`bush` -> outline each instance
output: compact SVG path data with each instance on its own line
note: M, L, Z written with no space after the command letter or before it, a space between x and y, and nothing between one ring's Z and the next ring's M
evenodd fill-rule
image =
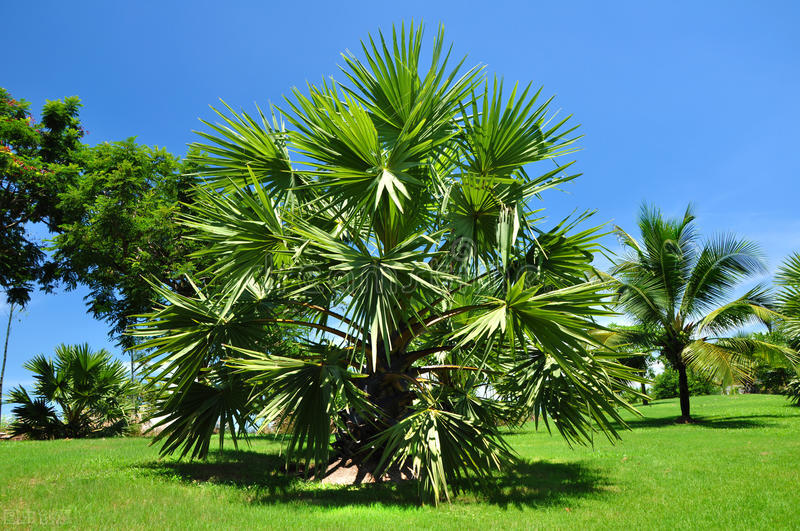
M55 360L38 355L23 366L32 372L35 382L32 396L22 386L11 390L9 403L17 404L13 411L14 419L10 427L13 436L25 436L33 439L74 438L122 434L127 426L133 388L123 364L116 360L105 350L93 351L86 345L61 345L56 350Z
M755 372L753 381L748 387L748 392L764 394L782 394L785 390L790 381L795 374L795 370L780 367L776 368L765 366L760 366Z
M650 390L650 395L655 399L673 398L679 396L679 375L677 371L671 368L666 368L663 372L657 375ZM688 383L690 395L693 396L716 394L721 392L720 386L713 382L688 370Z
M795 406L800 406L800 378L794 378L787 383L785 387L784 394Z

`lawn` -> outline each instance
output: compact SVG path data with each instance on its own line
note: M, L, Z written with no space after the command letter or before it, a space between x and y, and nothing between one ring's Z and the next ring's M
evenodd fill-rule
M693 413L701 421L694 425L676 425L671 422L680 413L676 400L659 401L642 409L645 418L631 420L632 431L623 433L623 441L613 445L598 439L594 448L570 448L558 437L530 428L508 437L522 459L517 468L499 477L489 488L474 489L437 508L417 505L415 485L322 486L283 476L280 471L279 443L263 437L241 452L228 451L205 462L158 461L156 448L143 438L0 443L0 525L53 526L102 528L161 527L259 527L366 528L411 526L425 528L737 528L758 529L800 527L800 408L788 406L783 396L741 395L692 398Z

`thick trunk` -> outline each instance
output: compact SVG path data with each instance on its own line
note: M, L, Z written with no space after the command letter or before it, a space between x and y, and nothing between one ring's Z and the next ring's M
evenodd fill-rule
M687 372L686 365L680 361L677 365L677 369L679 374L679 393L681 412L681 422L691 422L690 409L689 392Z
M645 383L642 382L640 385L641 385L641 392L642 394L646 394L646 388ZM649 404L649 402L647 399L643 399L643 405L645 405L645 406Z
M398 361L388 366L383 352L379 352L377 370L366 378L362 388L367 393L370 403L381 412L381 419L367 419L349 410L340 411L339 415L347 429L337 431L333 445L337 454L334 458L351 459L357 461L373 451L372 440L380 431L406 417L415 395L410 386L416 375L416 371L407 367L401 369L403 354L395 356Z

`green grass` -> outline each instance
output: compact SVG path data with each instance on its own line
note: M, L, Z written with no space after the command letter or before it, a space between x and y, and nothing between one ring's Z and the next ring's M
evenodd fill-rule
M438 508L417 505L414 485L331 487L289 479L280 473L279 443L260 438L245 452L228 451L205 462L158 461L156 449L144 438L0 443L0 528L18 523L31 528L61 523L70 527L109 528L261 527L364 528L411 526L425 528L737 528L756 529L800 527L800 408L792 407L780 396L741 395L692 398L693 413L701 422L694 425L674 425L679 408L675 400L660 401L641 409L646 417L632 421L633 431L624 433L622 442L612 445L602 439L592 448L570 449L559 437L529 430L511 435L508 439L523 459L518 467L501 476L489 489L471 491Z

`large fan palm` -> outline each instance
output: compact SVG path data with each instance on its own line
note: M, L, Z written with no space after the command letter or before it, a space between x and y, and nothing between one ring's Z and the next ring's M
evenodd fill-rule
M344 84L333 81L295 91L284 109L273 109L271 117L228 111L197 146L202 180L187 222L214 262L211 281L190 298L157 288L166 303L134 331L149 340L140 347L152 350L152 374L164 384L165 450L204 456L215 420L240 434L249 409L257 408L260 424L289 426L288 458L298 458L320 475L336 456L374 465L378 471L406 466L435 500L448 496L454 480L466 474L484 476L513 457L497 426L534 417L554 426L571 441L588 442L597 427L612 436L622 402L613 390L631 371L605 355L592 355L594 318L604 314L608 284L595 279L591 265L598 230L577 230L580 219L540 230L535 205L543 191L575 178L553 159L571 152L574 139L566 118L556 121L537 92L514 86L508 95L500 82L489 83L479 67L463 71L460 62L453 65L440 29L432 45L430 65L421 63L422 29L415 27L365 42L362 59L344 55ZM287 327L302 340L301 349L274 333L275 327ZM537 177L529 175L537 162L548 163ZM248 391L251 400L244 406L236 389ZM210 405L197 415L187 403Z
M629 315L651 332L651 343L658 350L663 361L671 365L679 374L681 420L691 421L687 371L687 367L727 385L749 379L755 355L774 363L797 363L797 358L792 349L736 334L742 327L749 324L770 322L779 316L772 309L771 297L766 287L758 286L737 297L732 294L740 282L754 275L765 272L764 263L755 244L729 236L700 241L693 224L695 218L690 206L681 219L665 219L658 209L643 206L639 218L640 241L618 227L616 231L629 254L616 262L611 274L618 279L619 304Z

